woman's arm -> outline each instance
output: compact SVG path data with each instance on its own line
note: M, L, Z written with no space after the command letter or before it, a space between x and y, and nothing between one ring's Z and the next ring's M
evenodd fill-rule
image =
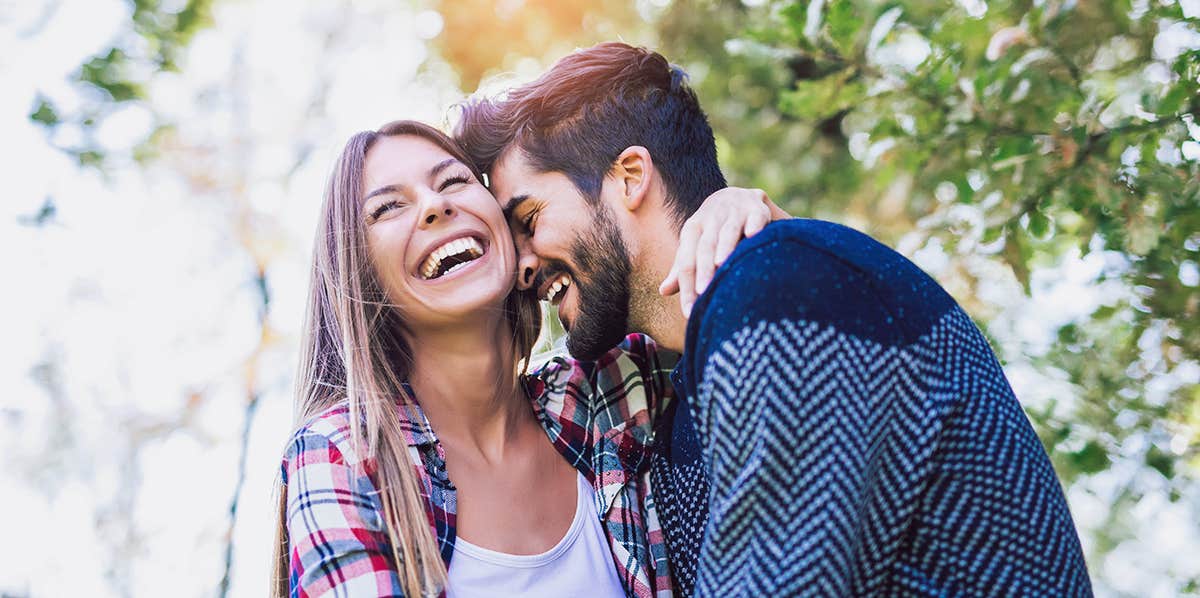
M792 218L789 214L774 204L763 190L728 187L712 193L681 228L678 248L672 269L660 286L660 294L667 296L678 293L684 316L688 315L697 297L704 292L715 271L728 257L741 240L751 237L772 221Z
M403 596L398 575L392 560L377 492L369 477L348 463L339 448L324 435L304 428L293 437L284 460L284 481L287 500L287 526L291 560L291 597L335 595L340 596Z

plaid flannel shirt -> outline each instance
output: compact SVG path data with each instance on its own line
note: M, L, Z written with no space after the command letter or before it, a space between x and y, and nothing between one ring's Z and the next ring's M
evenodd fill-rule
M650 338L635 334L593 363L557 357L523 379L537 417L557 450L594 485L596 504L617 571L628 597L670 597L673 591L664 538L656 513L649 477L653 424L674 393L668 376L676 358L659 354ZM359 455L349 437L348 408L344 402L311 419L293 435L282 463L282 478L287 496L287 520L290 554L290 583L292 597L345 596L402 596L386 532L375 477L375 459ZM445 564L450 567L456 535L457 493L447 474L444 450L418 404L398 404L400 418L429 520Z

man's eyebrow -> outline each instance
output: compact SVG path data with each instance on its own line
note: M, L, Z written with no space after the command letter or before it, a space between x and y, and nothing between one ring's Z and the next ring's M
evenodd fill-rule
M383 194L397 193L402 191L406 185L398 184L390 184L376 189L367 194L362 201L365 202L375 196ZM450 166L457 163L461 165L461 161L455 158L448 158L433 166L429 171L428 176L432 178Z
M506 219L511 219L512 215L520 205L532 197L528 194L521 194L519 195L515 195L510 198L502 210L503 213Z

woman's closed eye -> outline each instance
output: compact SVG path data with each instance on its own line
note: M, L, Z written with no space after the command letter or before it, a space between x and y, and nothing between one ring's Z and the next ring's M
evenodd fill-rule
M409 202L398 199L390 199L380 203L372 210L368 214L370 222L374 222L380 219L384 216L391 210L407 206ZM449 176L437 184L437 193L443 193L449 190L455 190L461 186L472 182L471 176L467 174L459 174Z
M370 221L373 222L378 220L389 211L396 208L400 208L401 204L398 200L390 199L381 203L370 212Z
M471 178L466 175L459 174L448 177L441 182L438 187L438 191L442 192L453 186L466 184L471 182Z

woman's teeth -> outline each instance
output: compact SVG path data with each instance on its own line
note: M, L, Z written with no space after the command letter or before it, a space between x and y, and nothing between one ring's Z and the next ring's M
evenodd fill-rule
M452 273L468 265L469 261L467 262L461 262L450 267L443 275Z
M435 249L420 267L420 275L427 280L441 277L460 268L470 262L482 256L484 250L482 245L476 238L464 237L449 242Z

